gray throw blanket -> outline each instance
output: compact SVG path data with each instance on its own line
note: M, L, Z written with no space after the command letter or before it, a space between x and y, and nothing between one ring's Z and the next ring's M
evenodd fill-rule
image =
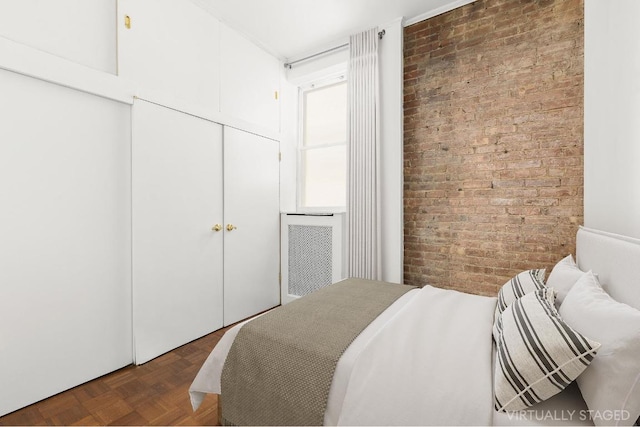
M247 425L322 425L330 387L337 362L344 351L366 326L396 300L414 287L360 279L350 279L328 286L255 319L243 326L232 345L224 365L221 380L222 420L224 424Z

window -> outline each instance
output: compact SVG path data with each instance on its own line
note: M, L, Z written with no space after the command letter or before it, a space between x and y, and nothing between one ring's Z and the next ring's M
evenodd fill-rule
M337 210L344 210L346 203L346 167L347 113L347 83L343 76L321 85L314 84L300 90L301 126L299 149L299 208L306 211Z

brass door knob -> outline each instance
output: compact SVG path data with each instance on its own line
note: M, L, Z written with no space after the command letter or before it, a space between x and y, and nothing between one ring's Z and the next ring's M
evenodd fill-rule
M221 231L222 227L222 225L220 224L216 224L212 227L212 231L216 231L217 232Z
M226 227L227 231L231 231L237 228L237 227L231 224L228 224Z

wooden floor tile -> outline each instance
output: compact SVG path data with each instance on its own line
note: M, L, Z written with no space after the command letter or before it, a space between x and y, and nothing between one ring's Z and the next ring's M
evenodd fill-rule
M136 411L132 411L108 424L110 425L123 426L141 426L146 425L150 422Z
M80 406L80 403L74 394L67 393L62 393L42 401L38 408L38 412L46 419L49 419L56 415L75 407ZM82 416L88 415L86 413Z
M207 396L198 411L193 412L187 390L204 361L228 328L224 328L139 366L129 366L4 416L0 418L0 426L53 425L120 425L124 426L143 425L218 425L217 396Z

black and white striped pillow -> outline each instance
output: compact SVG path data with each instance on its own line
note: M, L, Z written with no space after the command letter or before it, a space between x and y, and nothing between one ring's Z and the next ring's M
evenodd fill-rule
M529 293L541 289L545 287L544 278L546 269L534 269L520 272L502 286L498 294L498 300L494 316L493 337L497 343L501 329L501 322L500 315L511 303Z
M546 269L533 269L519 273L503 285L498 294L498 299L494 318L497 319L498 315L504 311L509 305L517 299L533 291L541 289L545 286L544 280Z
M552 288L544 288L528 294L513 302L502 314L502 331L497 340L497 352L494 376L495 409L499 411L516 411L521 410L547 399L561 391L583 372L593 359L600 344L581 335L561 320L554 306L555 292Z

